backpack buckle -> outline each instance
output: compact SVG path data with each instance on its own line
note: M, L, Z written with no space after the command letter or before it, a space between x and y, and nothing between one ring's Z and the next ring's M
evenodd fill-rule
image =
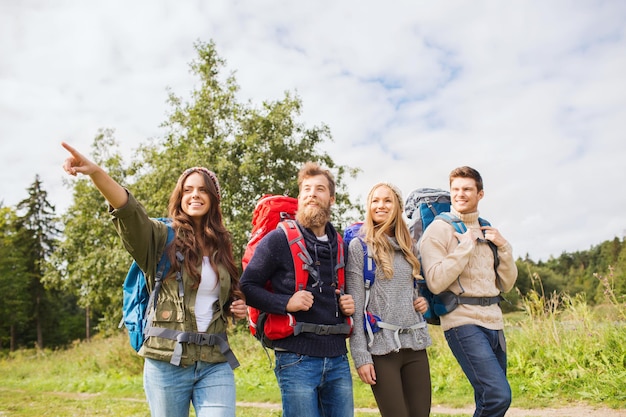
M204 339L204 335L199 333L183 333L183 337L180 338L183 339L178 341L181 342L185 342L189 344L192 344L201 345Z
M331 326L329 325L319 325L316 327L315 334L320 335L330 335L331 333Z
M491 298L487 297L480 297L479 300L479 305L485 307L487 307L491 305Z

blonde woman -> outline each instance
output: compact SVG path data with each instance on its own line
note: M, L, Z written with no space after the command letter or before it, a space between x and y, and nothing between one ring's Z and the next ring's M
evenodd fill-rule
M420 273L420 265L416 255L416 248L402 215L403 209L401 193L393 184L379 183L372 187L368 195L365 221L359 233L359 239L353 239L349 244L346 277L347 290L354 298L356 311L354 315L355 328L350 338L350 350L360 378L365 383L370 384L382 417L425 417L430 414L431 398L431 387L429 365L426 349L432 343L424 320L420 312L426 311L427 303L419 294L414 284ZM368 253L376 265L375 279L367 298L364 283L364 250L362 242L366 245ZM379 330L370 335L363 326L365 310L377 319L373 326ZM369 301L365 307L366 297Z

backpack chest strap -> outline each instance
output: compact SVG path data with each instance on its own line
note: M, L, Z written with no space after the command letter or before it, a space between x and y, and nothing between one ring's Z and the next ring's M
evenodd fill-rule
M396 347L399 351L402 346L400 343L400 333L409 333L419 329L424 329L426 326L426 321L422 320L420 322L408 327L398 326L394 324L386 323L384 321L380 321L376 324L382 329L393 330L393 339L396 343Z
M499 303L505 299L500 295L491 297L473 297L457 295L459 296L456 296L458 304L463 304L483 306L487 306Z
M186 332L158 327L150 327L146 336L154 336L177 341L170 363L179 367L182 356L182 343L211 346L218 346L221 352L226 358L232 369L236 368L240 365L229 345L226 333L219 333L213 334L194 332Z
M403 334L413 332L416 330L426 328L428 323L424 320L423 320L413 325L406 327L395 325L388 323L380 321L377 322L378 327L383 329L392 330L394 333L394 340L398 351L401 347L401 342L400 344L399 334Z
M328 325L308 323L296 323L294 330L294 337L301 333L314 333L318 335L346 335L350 334L352 327L351 323L344 322L344 323L332 325Z

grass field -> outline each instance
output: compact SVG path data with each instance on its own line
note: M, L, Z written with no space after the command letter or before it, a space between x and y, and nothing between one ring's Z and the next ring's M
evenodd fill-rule
M579 298L570 299L565 297L557 308L546 307L546 302L538 298L527 300L526 311L506 315L509 358L509 378L513 391L513 407L524 409L578 405L626 410L626 329L623 317L623 306L606 306L602 309L592 310ZM81 342L59 351L25 349L10 353L2 352L0 359L0 416L149 416L142 386L142 361L128 345L126 336L122 332L107 338L99 336L88 342ZM270 361L261 347L241 325L231 331L231 344L242 365L235 371L238 403L237 415L245 417L281 416L276 406L281 401ZM472 390L448 349L439 327L429 327L434 342L429 351L431 365L433 404L459 408L472 406ZM359 410L356 416L377 416L376 405L370 390L353 372L355 405ZM274 405L266 408L259 403ZM432 414L440 417L448 414Z

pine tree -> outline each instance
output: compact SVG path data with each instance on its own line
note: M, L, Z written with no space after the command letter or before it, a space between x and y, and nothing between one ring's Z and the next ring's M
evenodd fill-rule
M9 350L14 351L18 345L18 332L27 326L29 305L28 278L26 263L26 251L25 246L18 238L16 231L17 214L13 209L6 207L0 207L0 284L3 294L11 294L7 297L0 297L0 317L4 317L0 324L0 348L4 347L5 342L9 341Z
M49 321L52 317L47 313L51 310L46 290L42 282L46 258L51 255L56 245L60 231L58 227L54 206L47 201L47 193L43 188L39 175L36 175L34 182L28 189L28 197L17 204L19 216L16 224L17 233L21 244L25 249L26 270L28 277L28 293L30 294L31 312L30 316L36 330L36 344L39 349L43 348L44 321Z

